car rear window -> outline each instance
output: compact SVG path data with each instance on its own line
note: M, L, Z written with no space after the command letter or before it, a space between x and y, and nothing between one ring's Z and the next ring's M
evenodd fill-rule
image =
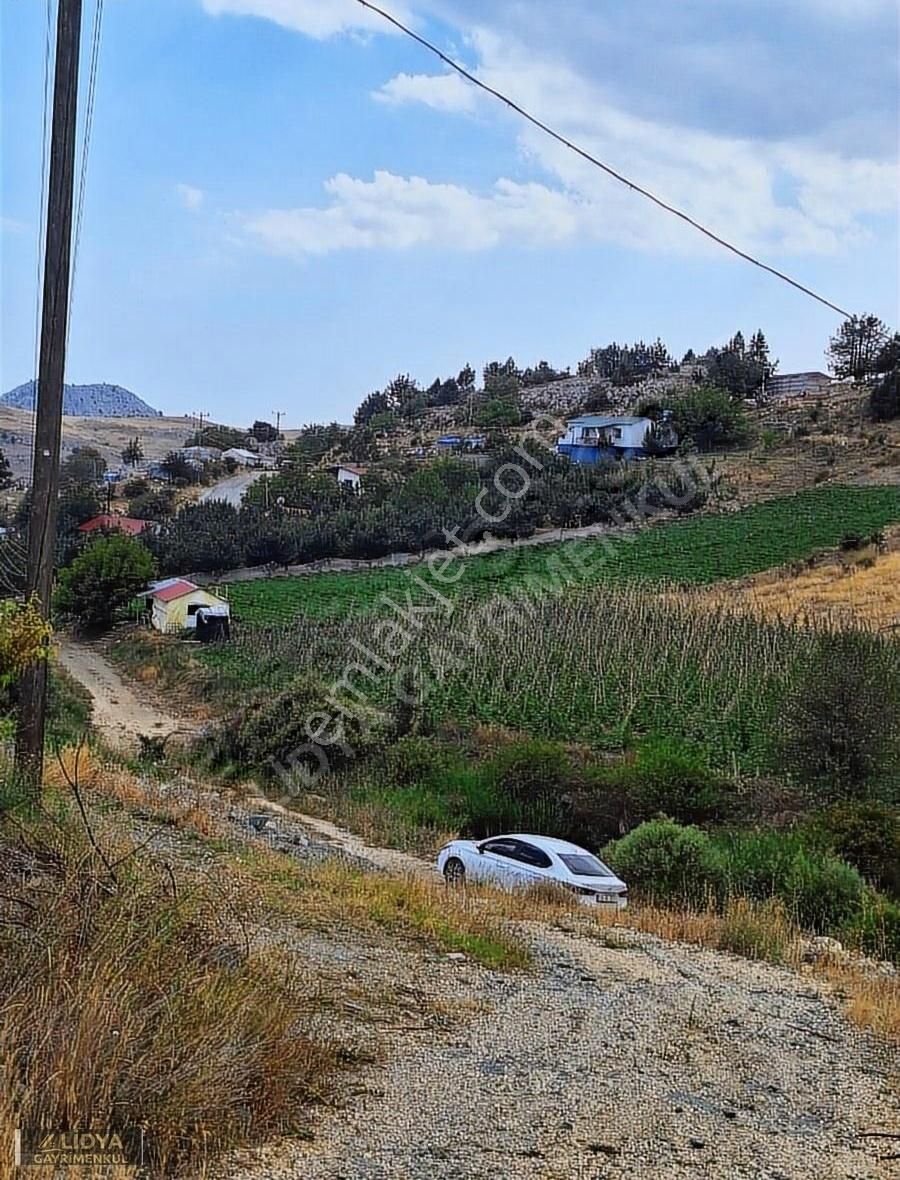
M595 857L589 854L560 854L560 859L572 875L586 876L609 877L613 876L612 871Z

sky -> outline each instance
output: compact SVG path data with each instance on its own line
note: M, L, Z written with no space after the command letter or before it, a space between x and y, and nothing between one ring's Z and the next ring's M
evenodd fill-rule
M538 132L353 0L106 0L73 300L67 381L122 384L167 413L209 412L215 420L244 424L282 412L283 422L348 421L365 394L407 371L423 383L512 355L522 368L541 359L572 368L593 346L660 336L677 356L762 328L783 371L820 368L839 315L728 253ZM871 312L898 326L898 8L892 0L437 0L384 0L384 5L468 69L617 169L731 240L851 311ZM2 0L1 389L29 380L34 368L46 6L43 0ZM85 0L82 82L86 83L94 0Z

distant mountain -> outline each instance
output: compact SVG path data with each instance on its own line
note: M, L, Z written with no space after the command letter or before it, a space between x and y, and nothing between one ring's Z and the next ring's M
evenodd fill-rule
M65 415L92 417L162 417L161 412L151 407L131 391L116 385L102 383L81 385L65 385L63 411ZM29 381L11 390L0 398L0 404L27 410L34 409L35 381Z

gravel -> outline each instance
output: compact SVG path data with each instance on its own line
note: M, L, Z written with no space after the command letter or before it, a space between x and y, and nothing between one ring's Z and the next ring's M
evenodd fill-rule
M333 1030L344 1044L349 1036L371 1061L349 1075L341 1104L310 1114L310 1136L236 1154L223 1163L222 1180L501 1180L670 1180L674 1176L745 1180L887 1180L900 1172L889 1156L900 1149L900 1115L897 1052L845 1021L839 999L828 995L811 975L678 944L625 928L588 935L577 923L563 923L564 929L529 922L518 929L534 954L534 970L509 975L484 969L460 953L442 954L383 941L378 946L346 930L271 934L314 972L334 973L356 984L361 1001L358 1027L344 1014ZM262 843L303 860L339 855L374 871L429 871L429 866L391 850L373 849L324 821L295 817L273 804L265 824L261 799L232 802L194 788L193 801L220 819L230 837ZM411 995L407 1017L380 1013L378 997L400 991ZM183 837L163 828L156 850L176 853ZM155 788L160 798L189 798L186 784Z

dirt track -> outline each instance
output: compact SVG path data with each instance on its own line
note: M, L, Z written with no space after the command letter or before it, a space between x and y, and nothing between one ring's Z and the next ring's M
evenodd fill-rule
M151 701L149 694L144 694L128 685L95 646L66 639L59 645L58 654L59 662L70 675L87 689L93 701L93 724L100 734L113 745L132 749L136 744L136 735L163 736L178 731L191 732L194 728L191 724L164 711Z

